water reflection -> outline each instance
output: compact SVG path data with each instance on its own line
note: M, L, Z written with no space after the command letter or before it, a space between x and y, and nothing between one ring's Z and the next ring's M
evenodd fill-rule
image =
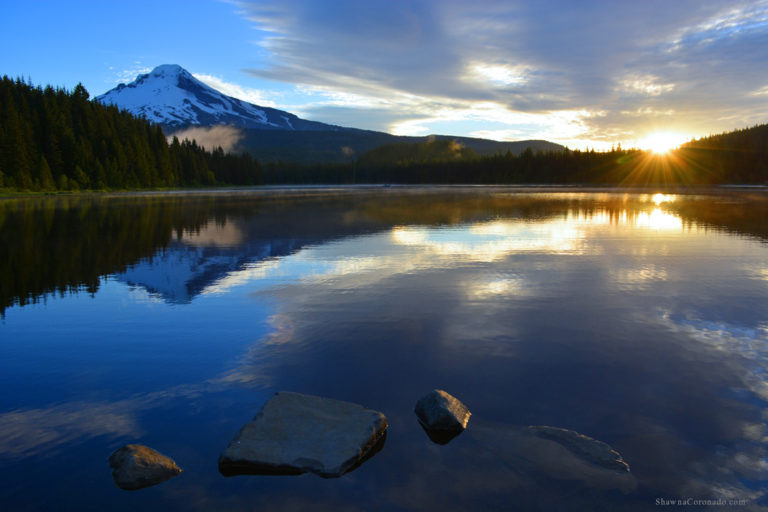
M453 192L389 193L329 196L318 193L300 198L238 195L152 196L111 198L7 200L0 202L0 300L0 312L14 304L27 304L52 295L80 291L97 292L105 275L112 275L169 302L184 304L231 274L247 268L256 272L256 264L294 253L301 248L344 237L391 231L394 239L405 246L418 243L425 227L472 225L473 237L453 237L447 230L433 240L422 240L434 248L435 253L491 261L510 251L541 250L581 251L582 227L599 225L634 226L671 233L694 226L713 227L768 238L768 228L760 220L768 211L766 201L748 194L727 194L714 198L660 194L509 193L501 192L481 196L475 190ZM374 263L360 258L353 264L367 266Z
M514 254L533 252L577 255L591 253L599 254L603 249L590 238L596 230L607 225L621 228L665 230L671 233L682 231L683 223L679 216L656 208L648 212L568 210L563 217L541 220L498 220L443 227L409 226L395 226L385 233L347 239L301 249L289 256L280 259L272 258L249 263L239 270L228 273L203 289L201 293L224 293L234 288L263 280L270 281L282 279L319 280L348 275L366 275L365 285L394 274L466 264L499 262ZM665 269L647 265L638 269L622 269L617 277L619 281L636 282L665 279ZM498 294L518 286L507 278L477 285L486 291L477 291L473 294Z
M0 246L4 274L19 276L1 284L7 315L0 328L0 439L0 476L18 485L24 497L37 496L15 473L39 471L39 458L51 450L79 470L64 478L71 489L51 491L61 502L82 506L82 482L91 482L115 444L148 439L168 443L186 473L151 496L168 509L281 508L296 506L382 510L543 508L645 510L659 497L732 497L752 500L750 510L765 506L768 404L768 283L764 199L729 195L721 197L551 193L452 193L382 194L271 200L263 197L94 201L49 207L47 203L1 204L4 238L38 226L25 245ZM214 460L235 431L256 412L271 393L282 388L365 404L388 415L391 432L384 451L339 482L217 479ZM519 429L542 424L572 429L613 445L632 466L632 482L530 447ZM432 445L413 419L413 403L425 389L443 388L463 398L474 414L467 431L445 447ZM91 504L122 506L95 486L88 488ZM81 288L90 281L92 293L51 299L52 291ZM85 269L75 258L101 246L104 254L85 257L94 267ZM18 256L28 251L30 265L48 265L40 277ZM135 496L124 507L149 505L146 497ZM25 305L40 294L50 298L48 305ZM52 247L64 252L57 272ZM112 488L107 470L104 489Z

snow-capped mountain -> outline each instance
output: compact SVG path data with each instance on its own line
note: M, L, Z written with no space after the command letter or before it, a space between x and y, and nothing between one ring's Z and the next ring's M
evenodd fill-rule
M157 67L147 74L140 75L130 84L121 84L95 99L105 104L113 104L138 116L142 116L150 121L172 128L194 125L210 126L224 124L236 126L242 128L277 130L316 130L333 131L344 130L340 127L302 119L291 113L271 108L256 105L228 96L206 85L180 66L171 64L165 64Z

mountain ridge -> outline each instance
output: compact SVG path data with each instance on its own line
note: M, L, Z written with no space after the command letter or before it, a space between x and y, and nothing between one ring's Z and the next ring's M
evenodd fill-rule
M185 129L202 127L231 126L240 130L237 143L230 148L237 152L245 152L262 161L283 161L309 164L318 163L346 162L368 151L384 145L403 143L421 143L432 139L452 139L481 155L511 152L517 155L530 148L535 151L561 151L565 147L545 140L505 141L447 135L399 136L377 131L345 127L303 119L289 112L253 104L227 95L203 83L179 65L166 64L155 67L150 73L139 75L132 83L119 85L94 99L100 103L110 104L160 125L168 136L177 135L182 139L186 137ZM216 142L208 142L209 149L215 149Z
M303 119L289 112L253 104L224 94L205 84L179 65L166 64L155 67L150 73L140 75L131 83L121 84L94 99L105 104L111 104L170 129L179 129L189 126L212 126L225 124L244 129L322 131L336 131L345 129L338 126Z

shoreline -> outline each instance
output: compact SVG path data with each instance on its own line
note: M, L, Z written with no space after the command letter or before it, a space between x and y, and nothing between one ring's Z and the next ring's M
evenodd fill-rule
M111 191L14 192L10 191L0 191L0 200L21 199L97 197L183 196L251 195L256 196L278 196L339 194L343 195L364 192L422 192L473 192L486 191L494 193L524 193L528 192L551 193L567 192L644 194L661 192L688 195L749 192L764 193L768 192L768 185L736 184L727 184L704 186L685 186L651 185L636 186L573 184L511 184L507 185L489 184L345 184L341 185L288 184L242 187L190 188Z

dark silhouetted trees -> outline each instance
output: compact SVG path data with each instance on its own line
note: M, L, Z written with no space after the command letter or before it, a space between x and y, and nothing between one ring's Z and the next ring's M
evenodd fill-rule
M71 93L64 89L48 87L42 88L4 76L0 81L0 187L23 190L49 191L54 190L159 188L185 186L210 186L218 184L252 185L261 183L261 167L248 156L225 154L219 149L210 153L194 142L174 140L170 147L160 126L134 116L117 108L90 101L88 91L79 83Z

